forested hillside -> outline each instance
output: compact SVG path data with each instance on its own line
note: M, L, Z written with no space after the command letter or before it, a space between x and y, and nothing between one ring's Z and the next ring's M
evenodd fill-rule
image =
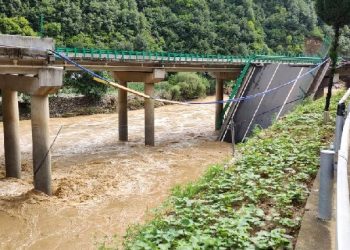
M24 34L30 35L40 30L40 15L44 14L44 31L46 36L55 37L58 45L81 47L95 47L134 50L154 50L208 53L237 54L247 54L253 52L267 53L271 52L284 53L302 53L304 49L304 42L306 37L312 37L323 38L323 27L318 20L314 8L313 0L266 0L262 1L252 0L40 0L0 0L0 33Z

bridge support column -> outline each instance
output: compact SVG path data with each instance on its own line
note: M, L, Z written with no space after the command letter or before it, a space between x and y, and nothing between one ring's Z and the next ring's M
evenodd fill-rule
M120 89L118 89L118 113L119 133L119 140L122 141L128 141L128 116L127 97L127 91ZM127 87L127 82L125 82L121 81L120 84L126 87Z
M219 78L216 78L216 101L220 101L223 100L224 96L224 80ZM220 130L221 126L221 116L223 109L223 103L216 103L215 122L215 130Z
M224 81L227 80L234 80L239 74L239 72L233 71L231 72L211 72L210 75L214 78L216 79L216 101L220 101L224 99ZM220 122L222 112L223 110L223 103L217 103L216 105L215 118L215 130L217 131L221 129L221 120Z
M2 89L2 103L3 117L4 139L5 159L6 177L21 178L21 159L19 141L19 116L18 105L17 92L9 89Z
M151 72L131 72L127 71L119 72L118 71L114 72L114 78L120 82L140 82L144 83L145 89L145 94L152 96L154 95L154 84L162 81L165 77L165 71L162 69L155 69ZM145 145L153 146L155 145L154 130L154 100L147 99L145 98ZM126 107L125 110L126 113Z
M144 103L145 109L145 145L153 146L155 145L154 130L154 100L145 98L145 105ZM151 96L155 95L154 94L154 83L145 83L145 94Z
M35 189L43 192L49 195L53 194L52 193L51 184L51 158L49 150L49 108L48 95L38 96L40 95L32 95L31 100L31 116L32 130L33 152L33 161L34 181L34 185Z

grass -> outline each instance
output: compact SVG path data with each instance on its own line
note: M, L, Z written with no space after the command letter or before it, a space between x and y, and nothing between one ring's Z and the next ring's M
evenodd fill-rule
M329 143L334 129L334 124L323 125L323 111L324 99L314 102L306 102L281 120L277 121L269 129L257 132L245 143L238 146L241 156L233 165L226 167L218 165L212 166L200 180L183 188L178 187L174 189L173 194L151 221L144 225L130 228L125 239L124 245L126 249L243 249L291 249L295 242L300 225L304 207L313 181L318 171L319 152L320 148ZM336 102L340 97L339 93L332 101L333 115Z

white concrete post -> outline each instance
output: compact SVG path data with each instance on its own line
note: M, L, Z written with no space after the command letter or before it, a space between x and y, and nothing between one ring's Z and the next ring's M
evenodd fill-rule
M6 177L10 177L21 178L21 159L19 141L19 117L18 104L17 91L13 91L8 89L2 89L2 108L3 116L4 138L5 159Z
M330 220L332 217L333 193L334 171L334 162L335 152L331 150L321 150L320 159L320 178L319 191L318 214L318 218L325 220Z
M51 158L49 150L49 104L47 95L39 96L33 95L31 98L31 116L32 130L33 152L33 161L34 181L34 185L35 189L43 192L49 195L53 194L52 193L51 182Z

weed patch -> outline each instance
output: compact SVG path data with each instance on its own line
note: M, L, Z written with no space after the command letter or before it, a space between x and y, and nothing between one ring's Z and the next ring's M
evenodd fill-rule
M258 132L245 143L238 146L241 157L234 164L227 167L219 166L212 166L202 179L184 188L176 188L166 204L152 221L143 226L129 230L124 244L127 249L286 249L293 248L299 228L303 211L310 188L318 170L319 164L319 151L322 146L329 142L333 132L334 124L323 125L323 111L324 99L314 102L307 102L266 130ZM333 98L333 114L336 106L335 101L339 99L339 94Z

